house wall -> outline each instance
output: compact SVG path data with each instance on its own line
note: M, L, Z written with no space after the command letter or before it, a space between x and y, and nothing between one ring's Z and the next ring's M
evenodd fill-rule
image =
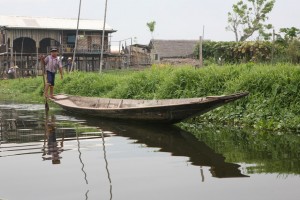
M0 35L0 45L4 45L5 43L5 36L4 31L2 32L1 30Z
M25 73L27 69L40 69L39 62L39 55L43 54L44 55L48 53L51 46L55 46L60 47L60 55L64 56L63 64L68 57L72 57L75 43L68 43L68 35L75 36L77 31L73 30L42 30L32 29L34 30L26 29L8 29L0 31L0 71L6 71L11 66L17 65L20 71ZM92 71L98 68L100 64L100 59L102 35L102 31L79 31L76 60L78 69L81 70ZM104 51L109 51L109 32L106 32Z
M6 52L6 51L5 36L4 31L0 31L0 53L2 53Z
M161 62L161 58L159 54L155 51L151 51L150 55L151 59L151 63L154 64L159 64Z
M60 31L52 30L39 30L21 29L11 29L7 30L7 38L11 41L9 47L13 47L12 45L14 40L20 38L29 38L33 39L36 43L36 47L39 47L40 41L46 38L50 38L59 42L61 38L61 33Z
M101 36L100 34L98 35L83 35L78 38L78 49L80 49L90 51L100 50L101 48ZM103 48L107 49L108 48L107 44L108 42L106 38L105 43L105 47Z
M151 40L149 47L151 50L151 55L152 63L160 63L164 61L166 59L177 59L194 58L194 51L195 47L198 42L197 40Z
M103 32L93 32L86 31L82 32L79 32L78 36L77 51L79 52L96 53L101 51L102 33ZM62 41L63 41L62 45L64 49L64 52L72 52L74 47L75 43L70 44L67 39L70 34L75 36L77 32L73 31L73 32L68 31L63 33L63 37ZM106 33L105 36L105 43L104 49L105 51L109 51L110 50L109 48L108 33Z
M149 65L151 64L151 60L150 55L146 53L136 52L132 52L131 59L131 65L136 66L145 65Z
M39 30L19 29L14 29L10 30L7 30L7 37L10 42L9 47L13 47L13 41L19 38L30 38L35 41L37 49L38 48L40 47L40 43L42 40L47 38L53 40L57 41L59 44L64 45L68 45L67 39L67 35L65 34L70 34L76 35L76 31L70 31L48 30ZM86 50L93 49L100 49L101 45L101 39L102 35L100 34L103 32L81 32L80 34L79 32L78 45L78 49L82 49ZM108 50L109 46L108 45L108 33L106 33L105 40L105 50ZM2 41L2 43L6 43L6 41L3 41L4 36L0 34L0 45Z

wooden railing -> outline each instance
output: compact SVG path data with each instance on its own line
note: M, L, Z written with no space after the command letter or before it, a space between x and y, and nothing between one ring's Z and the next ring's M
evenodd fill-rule
M101 52L101 46L99 45L94 45L88 48L83 48L77 47L77 51L75 52L79 53L96 54L100 54ZM61 45L61 46L57 48L59 48L59 52L62 53L73 53L74 51L74 45ZM110 50L109 46L105 46L107 47L104 47L104 53L106 53L110 52ZM47 47L47 52L50 52L51 46Z

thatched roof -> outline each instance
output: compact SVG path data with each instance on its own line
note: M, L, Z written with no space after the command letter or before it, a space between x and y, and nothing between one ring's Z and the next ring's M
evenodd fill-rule
M150 44L149 45L153 52L157 54L159 54L160 58L180 58L191 57L194 53L195 48L198 41L196 40L151 40Z

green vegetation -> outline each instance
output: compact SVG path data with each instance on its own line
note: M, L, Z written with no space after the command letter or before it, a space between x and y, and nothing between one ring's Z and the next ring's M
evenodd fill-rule
M299 136L292 134L277 134L270 132L259 132L252 130L234 128L229 126L205 126L201 124L192 124L182 123L181 128L193 133L198 139L204 142L212 148L216 152L221 154L226 158L226 162L235 163L246 163L247 174L268 173L278 173L282 175L287 174L300 174L300 163L299 159L300 149L300 143Z
M281 28L278 33L273 32L273 41L264 41L260 40L254 41L230 42L203 41L203 56L205 63L203 64L208 65L211 63L218 63L219 65L228 64L236 64L253 62L258 63L285 63L287 62L296 64L300 64L300 30L295 27L289 28ZM194 51L194 56L199 58L199 44L197 44Z
M205 65L212 63L225 64L236 64L253 62L258 63L276 63L289 62L294 64L299 63L300 59L300 44L299 40L286 40L280 37L277 41L273 43L268 41L258 41L236 42L225 42L205 41L203 44L203 54ZM199 58L199 45L197 45L194 52L195 56Z
M268 19L268 14L270 14L273 9L276 0L239 0L237 3L232 5L233 11L228 13L228 26L226 29L233 32L235 35L236 42L241 41L245 41L255 33L258 33L260 38L269 39L272 34L271 34L266 31L273 28L272 24L265 24Z
M212 95L216 95L229 94L241 91L249 91L250 95L243 99L219 108L204 115L190 120L190 122L209 122L254 128L258 130L289 131L298 132L300 129L300 71L298 66L288 64L274 65L257 65L249 63L241 65L211 66L197 70L192 67L185 67L175 68L168 66L154 66L150 69L142 71L118 71L100 74L80 72L68 73L62 81L57 78L56 93L65 93L73 95L92 96L119 98L156 99L198 97ZM16 99L23 101L38 101L43 102L42 94L43 86L41 77L31 79L11 80L1 81L1 86L0 91L2 100L5 97L11 100Z
M42 102L43 100L42 96L43 86L43 81L41 77L38 78L18 79L0 80L0 101L6 100L20 102Z
M154 21L149 22L147 23L147 27L148 27L150 32L151 32L152 39L153 39L153 35L155 28L156 22Z

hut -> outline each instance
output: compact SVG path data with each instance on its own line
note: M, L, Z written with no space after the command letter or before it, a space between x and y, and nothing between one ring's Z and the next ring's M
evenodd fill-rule
M130 63L133 67L134 66L138 67L151 65L151 63L150 50L148 45L138 44L132 44L134 45L127 46L125 50L125 54L130 55Z
M158 40L155 39L151 40L149 46L152 63L163 63L180 64L184 63L193 64L197 62L194 58L195 58L194 54L195 48L197 44L200 41L196 40Z
M0 67L6 70L11 66L18 66L21 72L33 73L37 72L38 64L39 63L38 59L40 54L48 54L50 48L54 46L59 48L60 56L63 60L64 63L67 58L73 55L75 45L77 24L77 19L54 18L38 17L4 16L0 16ZM111 34L117 31L106 24L105 32L102 30L103 24L103 20L92 20L82 19L79 24L79 29L76 58L76 67L80 70L94 71L99 67L100 63L101 47L102 47L101 40L103 32L105 33L104 49L104 62L110 55L110 42Z

